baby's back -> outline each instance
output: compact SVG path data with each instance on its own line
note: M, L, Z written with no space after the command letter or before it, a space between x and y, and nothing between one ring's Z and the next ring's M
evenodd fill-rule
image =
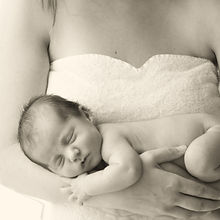
M131 122L112 124L105 124L106 128L111 132L112 130L123 138L126 138L135 150L139 153L141 153L147 150L152 149L156 147L160 148L163 147L169 147L183 145L189 145L193 140L206 132L206 130L215 125L220 123L220 117L216 115L204 114L186 114L182 115L178 115L172 116L156 119L145 121Z

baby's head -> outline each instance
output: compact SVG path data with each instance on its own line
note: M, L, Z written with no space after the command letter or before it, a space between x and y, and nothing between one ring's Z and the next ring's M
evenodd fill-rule
M24 107L19 124L18 133L18 137L22 150L28 158L37 164L61 176L68 177L74 177L91 170L99 164L101 160L101 145L102 139L101 135L90 119L90 114L88 109L74 102L69 101L59 96L51 95L43 95L33 99Z

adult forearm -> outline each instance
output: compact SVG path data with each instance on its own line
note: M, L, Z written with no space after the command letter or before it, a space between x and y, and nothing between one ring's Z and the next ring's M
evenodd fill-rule
M49 67L49 60L47 51L46 30L47 21L40 5L37 1L32 0L28 1L23 1L1 0L0 15L0 46L1 50L0 57L0 89L1 87L0 100L1 105L0 112L0 120L2 127L0 130L0 148L3 148L14 143L15 143L18 123L19 118L22 107L32 96L45 92Z
M64 195L60 193L60 188L63 184L61 178L55 175L33 163L26 158L21 151L19 144L8 146L3 149L0 149L0 183L19 192L35 197L49 201L49 202L62 203L66 201L66 199Z
M192 218L197 220L204 219L207 211L212 211L220 207L219 203L220 193L207 186L193 181L187 172L175 165L167 166L168 173L158 168L158 163L162 164L167 161L171 161L181 156L181 154L174 148L170 149L161 149L155 150L153 154L144 153L141 157L144 165L144 170L142 178L137 183L122 191L116 193L112 193L100 196L93 197L83 204L97 207L112 208L129 211L130 212L147 216L151 219L158 219L162 216L166 216L168 218L183 219L187 220ZM217 220L220 216L218 212L212 212L210 219Z

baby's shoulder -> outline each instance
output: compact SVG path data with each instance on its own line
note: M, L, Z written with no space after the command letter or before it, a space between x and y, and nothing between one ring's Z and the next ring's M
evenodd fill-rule
M99 124L97 127L97 128L103 137L105 136L114 135L119 135L122 131L120 123L102 123L104 124Z
M119 146L124 143L126 143L128 142L126 137L121 128L120 124L112 123L108 123L106 124L102 124L97 126L97 127L99 131L102 136L102 156L106 163L107 162L108 162L110 155L112 155L112 151L113 152L117 151Z
M103 140L104 141L106 142L107 140L112 142L113 141L116 139L122 138L123 136L123 130L120 125L121 124L115 123L104 123L106 124L101 124L97 126L97 127L99 131L102 136Z

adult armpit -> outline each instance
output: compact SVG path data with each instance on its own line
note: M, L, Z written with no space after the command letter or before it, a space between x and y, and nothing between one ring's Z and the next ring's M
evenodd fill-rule
M14 190L51 201L56 195L60 195L58 190L59 180L42 169L38 169L37 165L33 164L23 155L18 145L10 146L11 144L16 142L17 130L19 120L22 107L31 97L45 92L49 68L49 61L47 48L49 43L49 33L50 17L41 7L41 1L35 0L0 0L0 78L0 89L1 87L0 100L1 105L0 112L0 121L2 126L0 130L0 159L1 163L0 170L0 182L14 189Z

